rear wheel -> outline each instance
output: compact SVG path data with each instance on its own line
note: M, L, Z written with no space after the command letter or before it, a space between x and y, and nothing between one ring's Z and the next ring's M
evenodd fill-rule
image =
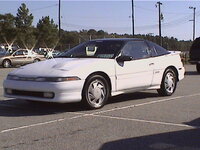
M39 62L41 60L38 59L34 59L33 63Z
M86 81L82 94L82 101L85 105L87 107L91 109L97 109L103 107L106 103L109 96L109 86L105 78L99 75L95 75L91 77Z
M7 59L2 62L2 66L5 68L7 68L11 67L11 61Z
M200 64L198 62L196 65L196 69L199 74L200 72Z
M177 83L177 76L173 69L170 68L166 70L163 76L162 82L161 84L161 88L156 91L158 91L159 95L164 96L170 96L175 92Z

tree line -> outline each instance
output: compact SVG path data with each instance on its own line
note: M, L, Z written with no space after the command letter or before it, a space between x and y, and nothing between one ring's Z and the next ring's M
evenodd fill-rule
M96 31L95 29L75 31L66 31L61 29L60 33L61 33L59 38L58 31L58 25L53 22L55 21L48 16L43 16L38 22L36 26L32 25L34 17L27 7L23 2L19 8L18 8L16 16L9 13L5 14L0 14L0 43L9 43L9 44L13 43L20 46L22 48L28 48L28 49L41 47L50 48L61 50L68 49L78 44L92 39L111 38L132 38L132 35L128 34L124 34L110 33L100 30ZM189 51L192 41L180 41L173 37L162 37L162 41L163 45L162 46L169 50ZM159 44L160 40L159 36L154 36L149 34L145 35L137 34L139 35L135 35L135 38L141 38L146 39Z

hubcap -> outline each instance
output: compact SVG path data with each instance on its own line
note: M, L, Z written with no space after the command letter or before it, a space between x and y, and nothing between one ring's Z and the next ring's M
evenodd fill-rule
M10 62L9 61L5 61L4 64L4 66L7 67L5 68L10 67Z
M175 79L173 73L169 72L168 72L165 77L165 87L167 92L172 93L173 93L175 86Z
M34 63L39 62L36 58L34 61Z
M105 98L106 92L105 86L104 86L103 82L99 80L94 80L96 81L91 82L89 86L88 93L88 99L90 103L96 107L102 106L101 105L103 102Z

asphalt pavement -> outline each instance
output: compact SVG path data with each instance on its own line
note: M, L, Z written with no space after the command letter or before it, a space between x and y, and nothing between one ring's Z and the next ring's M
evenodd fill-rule
M121 95L110 98L108 104L102 108L97 110L85 110L79 103L71 104L58 104L29 102L18 99L10 99L3 97L3 92L2 83L8 72L15 68L6 69L0 68L0 149L3 150L74 150L200 150L200 78L200 74L196 74L195 66L191 65L185 65L186 70L185 77L179 84L176 91L173 96L167 97L160 97L155 90L145 91Z

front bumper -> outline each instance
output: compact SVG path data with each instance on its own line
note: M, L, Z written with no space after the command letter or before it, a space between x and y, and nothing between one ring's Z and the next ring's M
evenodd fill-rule
M194 64L200 64L200 60L189 60L189 63Z
M73 102L77 102L81 101L82 97L82 90L85 80L70 81L62 82L40 82L24 81L8 80L4 80L3 86L4 88L4 95L5 97L22 99L29 100L38 101L51 102L64 103ZM6 93L6 89L8 89L26 92L27 90L28 92L26 93L35 92L50 92L54 93L54 97L52 98L37 97L31 94L31 95L26 94L24 95L17 94L16 96L13 92L13 94L10 94Z

